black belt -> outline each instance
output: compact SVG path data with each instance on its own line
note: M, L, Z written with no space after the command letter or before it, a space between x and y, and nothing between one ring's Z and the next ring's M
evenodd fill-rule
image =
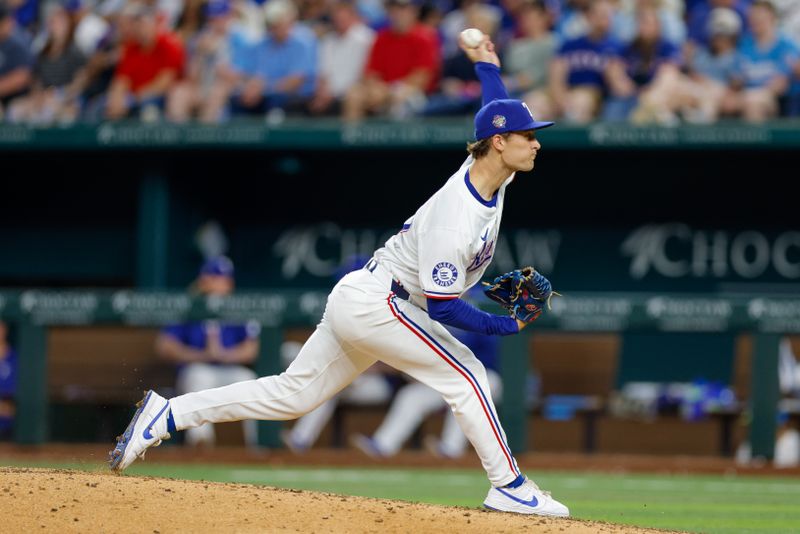
M409 300L410 296L409 294L401 284L392 277L391 287L391 291L398 297L404 300ZM366 263L365 267L369 272L373 272L378 265L378 261L373 258Z

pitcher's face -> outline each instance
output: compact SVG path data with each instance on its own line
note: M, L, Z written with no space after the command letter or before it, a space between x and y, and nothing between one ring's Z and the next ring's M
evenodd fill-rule
M505 164L516 171L529 171L533 169L536 157L541 145L536 137L534 129L529 131L513 132L504 138L505 148L502 153L502 158Z

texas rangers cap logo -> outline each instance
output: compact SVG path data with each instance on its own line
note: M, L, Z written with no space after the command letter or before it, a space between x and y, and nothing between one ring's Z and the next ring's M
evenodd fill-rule
M502 115L495 115L492 120L492 125L496 128L501 128L505 127L506 123L506 117Z
M438 285L444 287L449 287L457 280L458 272L455 266L448 262L439 262L434 268L432 272L433 281Z

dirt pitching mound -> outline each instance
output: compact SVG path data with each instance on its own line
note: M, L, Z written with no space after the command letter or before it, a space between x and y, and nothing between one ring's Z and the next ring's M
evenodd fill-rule
M203 482L148 477L120 476L111 473L27 468L0 468L0 510L4 510L0 531L11 532L173 533L177 532L252 533L274 532L377 533L491 533L510 532L628 533L665 532L661 530L628 527L599 522L521 516L459 507L450 507L239 484Z

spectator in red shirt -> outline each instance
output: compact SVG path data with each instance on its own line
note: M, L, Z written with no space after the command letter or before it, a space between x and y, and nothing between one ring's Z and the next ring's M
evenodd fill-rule
M122 55L115 72L108 94L106 109L106 116L111 119L118 119L141 113L144 119L150 118L153 111L160 113L164 106L165 96L181 77L184 69L184 50L180 41L175 35L160 31L157 13L153 8L143 4L130 4L124 9L123 16L131 18L131 31L123 46Z
M358 120L369 114L376 115L387 113L396 117L402 117L421 109L425 102L425 96L433 92L437 86L440 69L440 49L438 37L432 29L419 23L419 8L415 0L387 0L388 27L380 31L373 45L361 80L349 90L344 101L343 116L345 120Z

